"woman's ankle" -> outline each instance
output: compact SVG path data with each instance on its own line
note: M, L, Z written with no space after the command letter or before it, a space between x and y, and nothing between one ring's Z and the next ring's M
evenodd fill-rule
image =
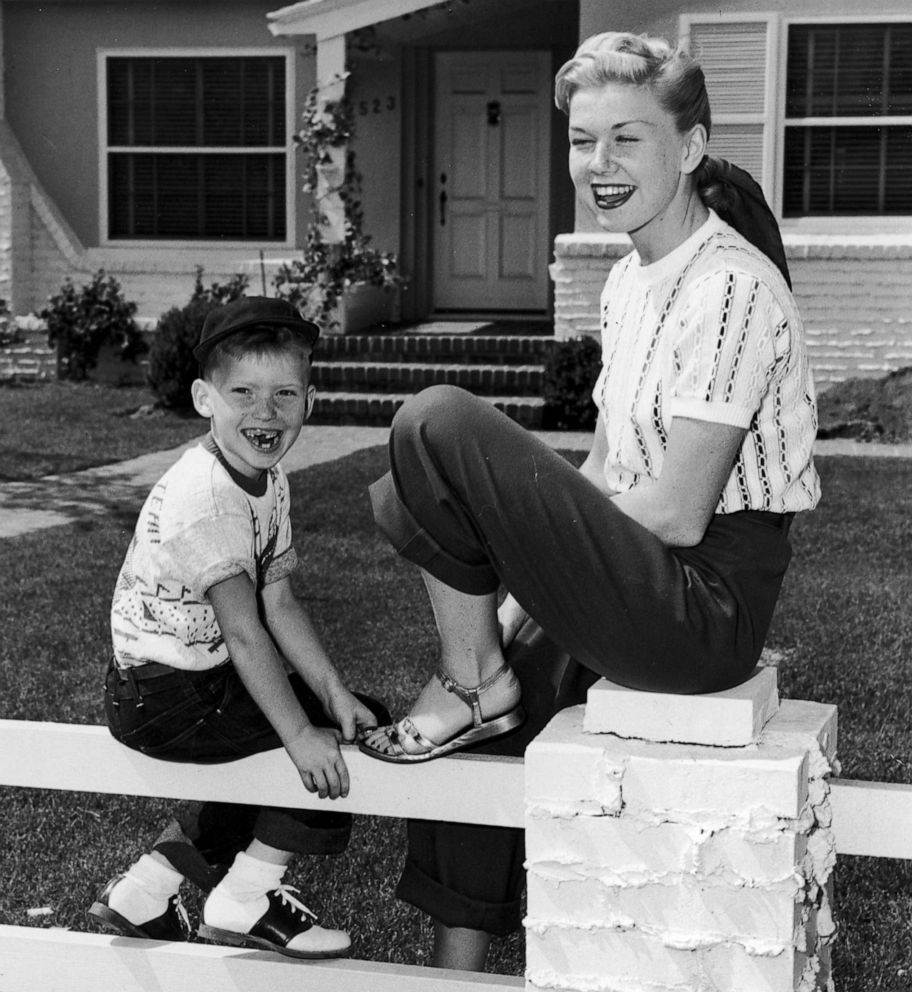
M434 944L431 962L432 967L465 971L484 972L491 939L491 935L485 931L458 927L448 927L435 920L434 927Z
M496 675L506 664L501 647L497 644L489 647L483 651L473 652L470 657L465 654L459 655L449 652L442 646L438 669L463 688L472 689L481 685Z

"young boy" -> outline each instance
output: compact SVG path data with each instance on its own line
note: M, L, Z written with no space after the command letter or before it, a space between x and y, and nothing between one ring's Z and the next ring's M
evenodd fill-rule
M112 734L127 746L154 757L175 761L223 762L284 745L307 790L331 798L348 795L349 777L338 743L385 719L383 705L348 691L290 585L297 558L291 542L288 483L278 463L295 442L314 405L315 387L310 384L311 349L320 331L285 300L242 298L208 314L195 354L201 374L191 387L195 410L210 421L210 435L185 453L154 487L141 512L115 590L112 608L113 657L106 679L106 715ZM217 942L264 947L297 957L345 956L351 944L347 933L316 926L313 914L280 881L294 853L337 853L346 848L352 817L338 813L203 802L174 822L127 872L110 880L88 913L108 928L133 936L174 940L188 939L178 889L185 876L209 893L201 912L200 936Z

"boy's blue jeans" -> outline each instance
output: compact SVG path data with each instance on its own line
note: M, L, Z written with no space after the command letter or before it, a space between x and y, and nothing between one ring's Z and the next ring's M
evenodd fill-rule
M283 746L277 733L247 691L232 663L204 672L185 671L155 664L127 670L117 669L112 660L105 680L105 711L111 734L126 746L153 757L176 762L222 763ZM351 831L351 814L337 812L207 802L195 803L161 834L153 846L194 883L207 890L217 883L239 850L244 850L254 838L277 849L306 854L335 854L345 850ZM293 673L288 679L311 722L319 726L331 725L319 701L300 677ZM391 722L386 708L374 698L359 696L383 724Z

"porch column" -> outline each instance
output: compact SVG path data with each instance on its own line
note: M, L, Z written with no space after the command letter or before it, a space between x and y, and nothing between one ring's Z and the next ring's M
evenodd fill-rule
M774 669L760 668L746 685L718 695L682 696L633 692L603 681L591 689L587 704L561 712L525 753L528 910L526 925L527 990L574 992L657 990L684 992L833 992L828 943L834 930L830 912L830 881L835 859L827 779L835 762L836 710L834 706L778 699Z
M328 161L317 165L317 186L315 197L319 209L325 219L322 230L324 241L334 245L344 239L345 206L339 192L344 183L347 145L328 148ZM322 110L328 105L342 100L345 95L346 68L345 63L345 34L338 34L324 37L317 36L316 63L316 76L318 91L318 105Z

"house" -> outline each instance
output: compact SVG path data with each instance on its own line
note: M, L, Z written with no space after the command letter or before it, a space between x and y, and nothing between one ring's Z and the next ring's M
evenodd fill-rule
M482 0L304 0L279 9L260 0L110 0L1 0L2 72L0 99L0 293L18 314L39 308L69 274L77 281L104 267L150 320L189 297L197 265L212 282L244 270L254 291L270 292L274 268L304 245L310 207L293 138L307 96L318 80L326 101L344 92L354 111L355 133L350 143L363 177L363 216L376 248L397 251L410 281L400 306L407 321L485 316L552 318L559 338L597 332L597 296L610 262L628 249L625 240L599 233L575 200L566 172L565 123L550 99L553 75L581 38L602 30L635 30L684 40L704 65L715 117L711 150L748 168L761 183L781 223L819 384L912 365L912 72L912 7L904 0L727 0L724 9L698 0Z

